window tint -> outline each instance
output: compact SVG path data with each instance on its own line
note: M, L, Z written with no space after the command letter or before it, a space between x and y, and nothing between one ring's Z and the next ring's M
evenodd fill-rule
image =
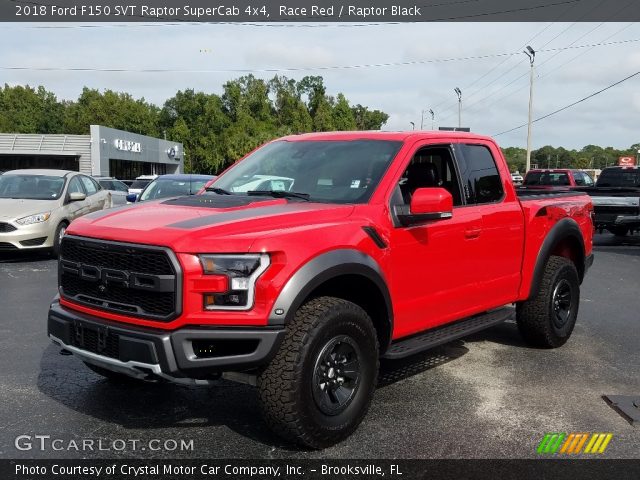
M473 203L480 204L500 201L504 193L502 184L502 180L497 169L496 164L489 149L485 146L464 144L460 146L466 164L465 181L465 193L468 203Z
M95 183L89 178L85 176L80 176L81 180L84 186L88 196L95 194L98 190L98 189Z
M585 183L586 186L593 186L594 184L594 182L590 175L583 173L583 176Z
M414 156L399 182L402 195L405 204L409 204L414 191L419 188L441 187L450 192L453 198L454 207L462 204L458 178L455 172L451 153L448 147L430 147L419 150Z
M128 192L128 188L127 185L122 182L118 181L113 181L112 184L115 190L123 192Z
M573 174L576 185L581 186L586 186L586 182L585 177L587 177L581 173L583 172L574 172Z
M85 193L78 176L74 176L69 182L68 193Z
M596 182L596 186L601 187L640 187L640 169L634 168L626 168L615 167L604 169Z

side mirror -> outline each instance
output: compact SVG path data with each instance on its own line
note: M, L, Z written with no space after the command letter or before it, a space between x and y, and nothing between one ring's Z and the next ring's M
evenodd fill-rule
M78 201L82 201L86 199L86 194L81 192L71 192L69 195L69 201L72 202Z
M136 202L138 195L134 193L132 194L128 194L126 197L126 201L130 203L132 203Z
M432 220L441 220L451 218L453 210L453 202L452 195L446 189L439 188L419 188L414 192L409 206L403 205L399 205L395 206L395 213L402 226L411 226L423 223Z

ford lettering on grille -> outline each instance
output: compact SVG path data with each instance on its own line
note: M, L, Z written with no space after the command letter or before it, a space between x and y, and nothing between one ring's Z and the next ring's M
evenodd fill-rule
M159 247L151 247L84 239L66 235L62 242L59 270L60 293L63 298L89 307L137 317L165 322L175 318L180 312L180 288L179 265L171 253Z

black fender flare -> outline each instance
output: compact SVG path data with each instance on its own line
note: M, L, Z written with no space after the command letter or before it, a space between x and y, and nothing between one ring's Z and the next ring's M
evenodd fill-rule
M551 254L557 245L568 238L575 239L580 247L576 260L576 266L581 283L585 272L585 248L583 235L579 226L576 221L570 218L563 218L552 227L542 244L538 253L536 263L533 272L533 276L530 289L527 298L531 298L537 294L544 274L544 270Z
M389 328L389 336L391 336L393 325L393 311L391 297L384 274L376 261L368 255L358 250L352 249L336 249L322 254L315 257L299 268L287 282L279 294L271 310L268 325L285 325L290 322L298 309L311 292L319 286L329 280L344 275L359 275L371 281L378 288L386 306Z

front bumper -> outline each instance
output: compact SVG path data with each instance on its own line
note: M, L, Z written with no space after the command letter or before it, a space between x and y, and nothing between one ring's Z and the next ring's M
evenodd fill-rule
M640 215L632 215L622 214L618 215L614 214L599 214L596 212L594 221L596 228L602 228L622 226L626 226L632 228L635 226L640 226Z
M91 316L62 307L57 299L51 304L48 316L48 334L54 343L89 363L134 377L144 379L162 378L179 383L196 383L214 378L224 372L239 372L251 370L268 363L277 351L284 335L284 329L267 327L255 328L184 328L169 332L160 330L120 324Z
M46 248L52 248L56 225L50 224L51 218L48 221L25 226L18 225L11 222L2 221L8 223L18 229L10 232L0 232L0 250L20 250Z

